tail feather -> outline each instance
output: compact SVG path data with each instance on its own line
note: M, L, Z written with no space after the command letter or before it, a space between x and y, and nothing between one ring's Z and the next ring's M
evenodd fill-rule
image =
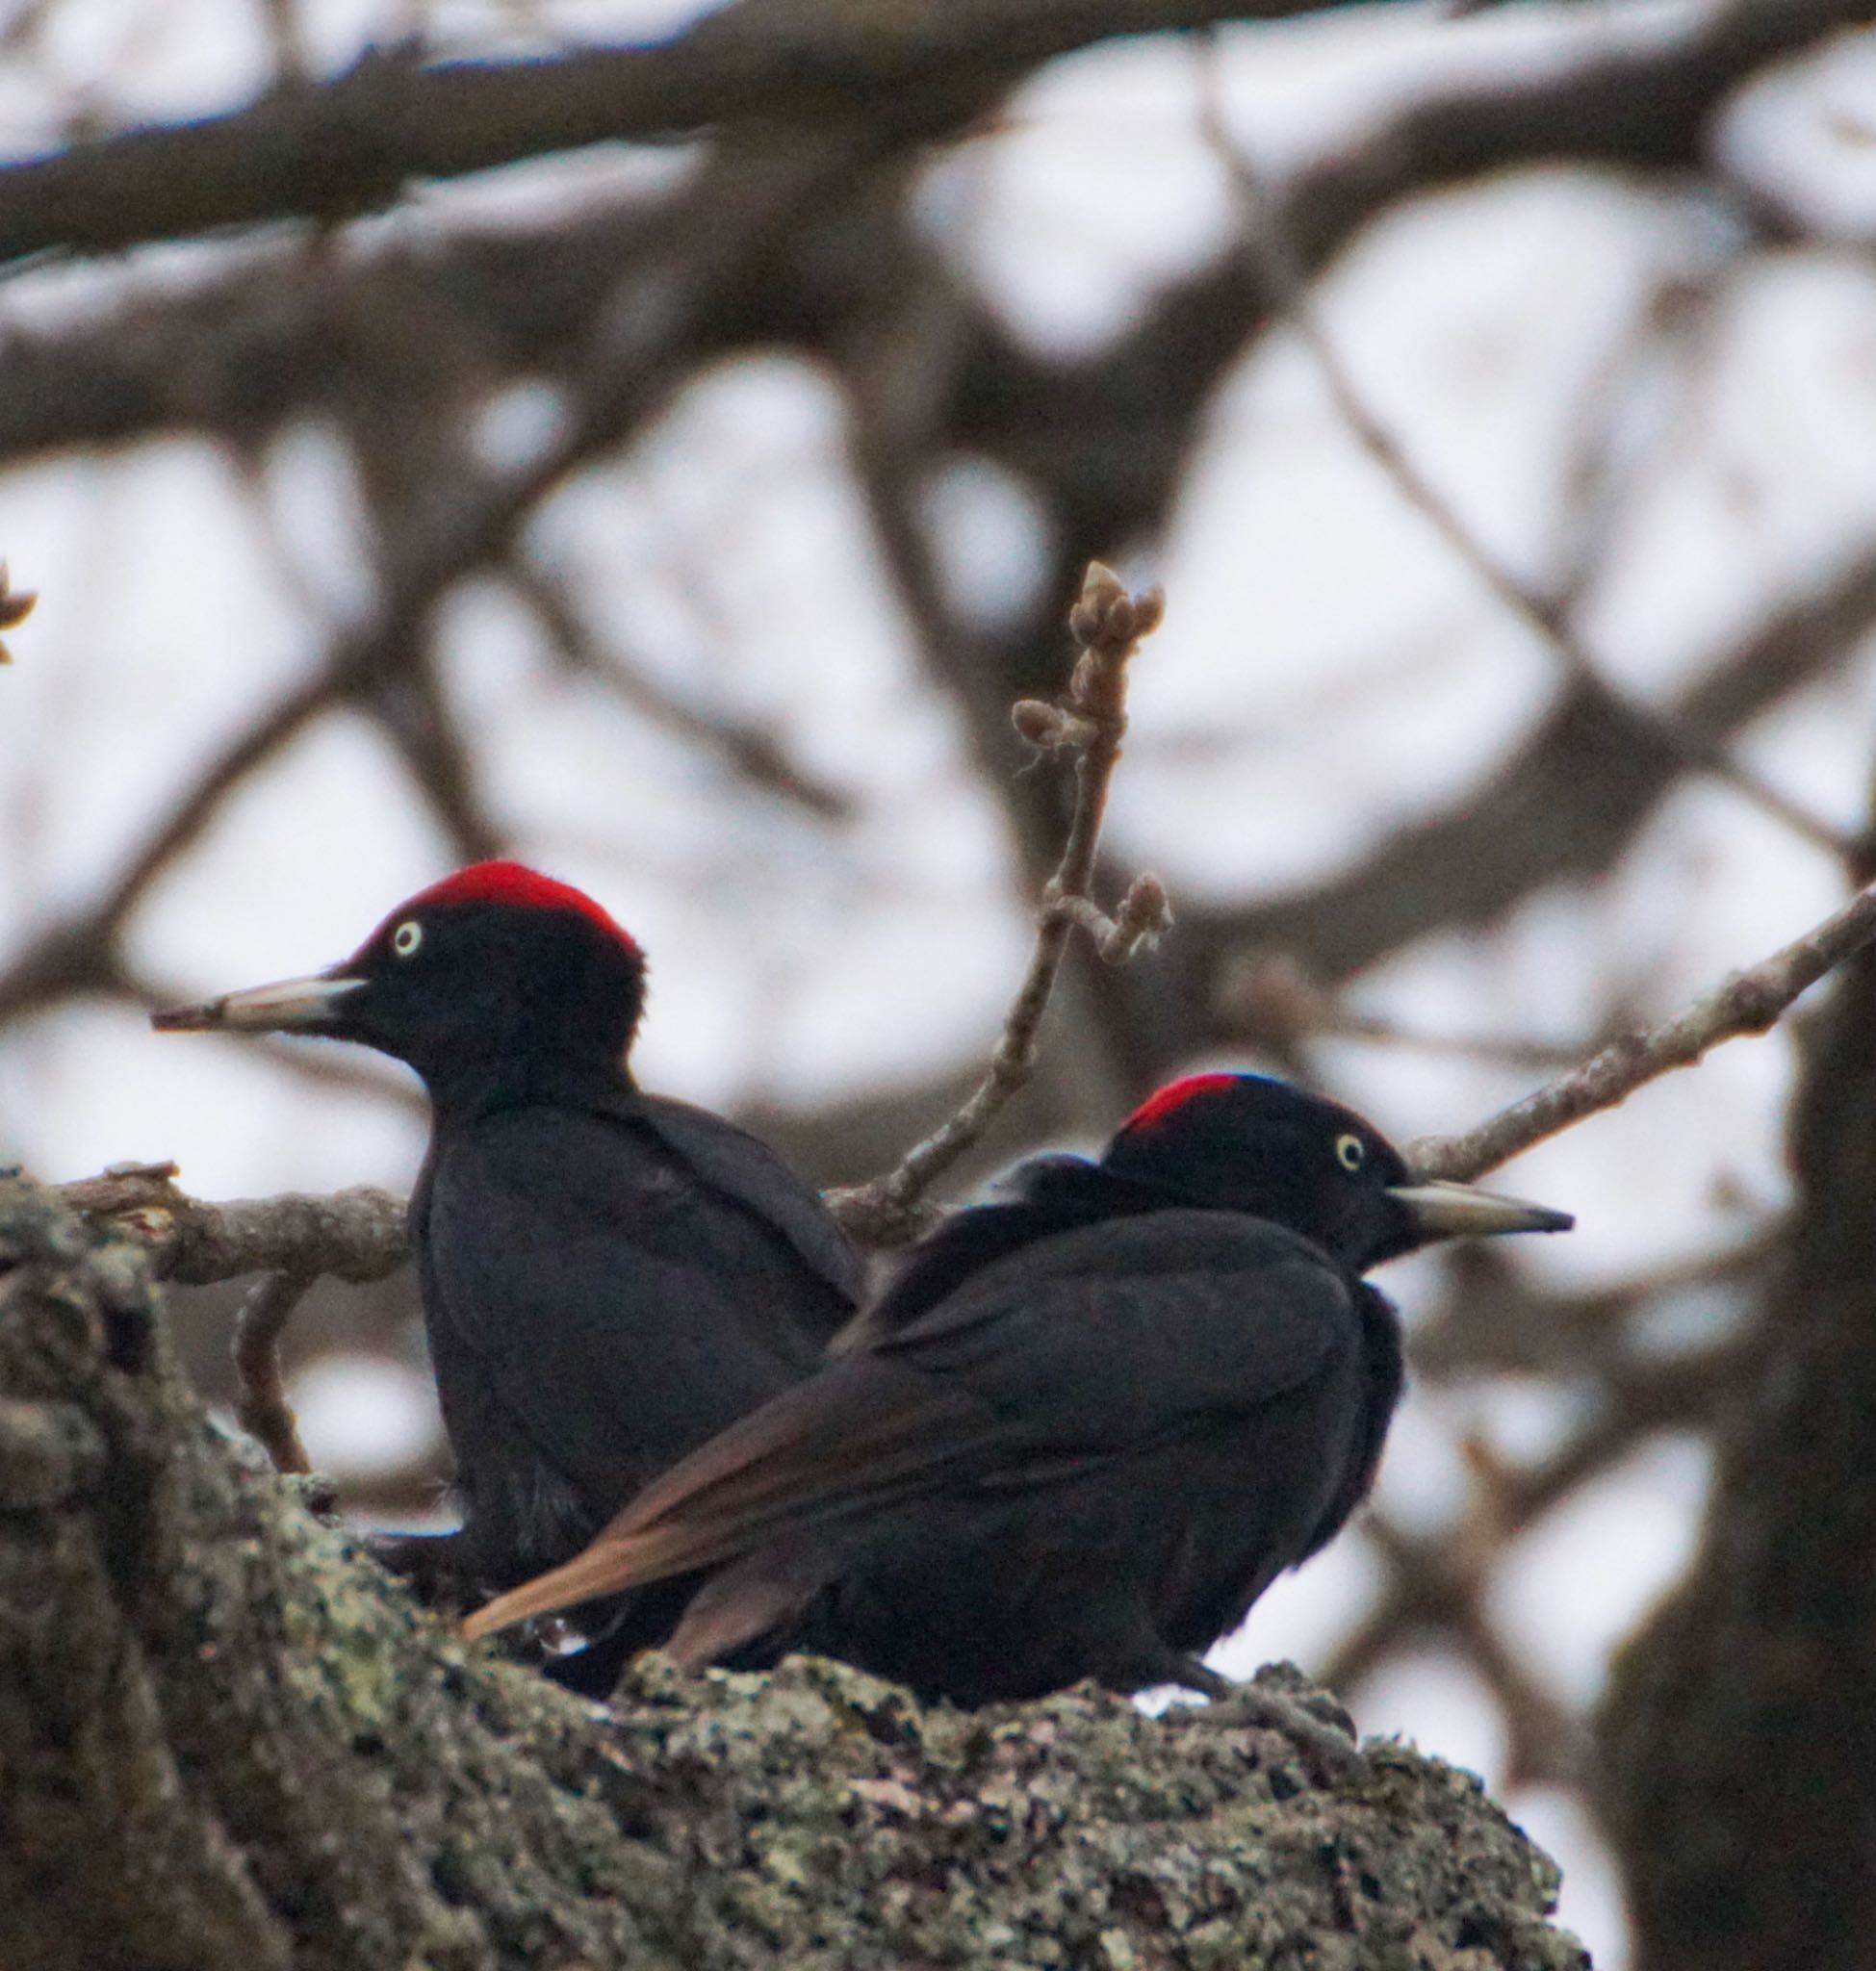
M464 1620L461 1632L471 1642L533 1616L548 1614L721 1561L736 1549L720 1531L713 1541L709 1529L680 1523L623 1539L600 1538L571 1560L490 1600Z
M784 1552L770 1551L716 1575L693 1598L680 1625L664 1648L686 1671L694 1673L757 1640L786 1629L835 1574L837 1560L825 1544L815 1540Z
M995 1423L966 1397L874 1362L857 1360L784 1394L695 1451L645 1489L579 1555L489 1602L466 1621L463 1633L473 1641L515 1623L676 1574L718 1566L806 1522L838 1520L907 1492L925 1474L975 1449Z

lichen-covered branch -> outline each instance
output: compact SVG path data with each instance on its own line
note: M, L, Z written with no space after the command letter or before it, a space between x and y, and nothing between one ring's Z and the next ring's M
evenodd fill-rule
M119 1971L552 1971L616 1963L655 1971L1030 1962L1257 1966L1302 1961L1489 1963L1505 1971L1579 1971L1581 1952L1545 1920L1556 1875L1467 1777L1394 1745L1374 1744L1366 1776L1335 1789L1313 1786L1282 1736L1189 1709L1158 1719L1089 1689L981 1714L921 1710L901 1692L834 1665L799 1659L768 1677L681 1678L658 1657L640 1660L610 1716L455 1638L211 1424L173 1369L143 1254L118 1232L87 1227L49 1191L0 1182L0 1961L14 1971L108 1964Z
M355 1284L384 1278L409 1258L404 1200L374 1187L353 1187L323 1196L287 1193L265 1199L212 1202L188 1196L175 1185L175 1165L126 1166L57 1188L67 1208L112 1223L142 1244L156 1276L188 1285L209 1284L265 1271L308 1275L328 1274Z

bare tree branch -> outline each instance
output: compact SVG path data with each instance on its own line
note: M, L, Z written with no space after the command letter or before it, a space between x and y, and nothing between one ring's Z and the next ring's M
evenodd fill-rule
M867 104L883 123L911 115L951 122L964 104L996 92L1037 64L1098 39L1221 20L1281 17L1320 11L1332 0L959 0L943 6L886 11L743 0L657 43L580 50L553 60L425 64L414 47L371 50L333 81L311 86L289 78L247 109L193 122L134 130L0 168L0 263L56 247L93 252L265 220L350 218L394 203L411 179L442 179L606 141L668 141L732 119L797 120L803 128Z
M1170 924L1164 889L1156 878L1143 877L1131 887L1116 917L1109 919L1090 893L1109 789L1126 728L1126 663L1162 619L1165 599L1157 588L1130 597L1111 570L1092 562L1068 624L1082 651L1061 704L1026 700L1014 708L1016 729L1033 746L1073 756L1077 794L1061 860L1043 891L1032 957L986 1074L963 1106L937 1130L907 1152L893 1171L872 1183L830 1193L830 1205L858 1239L872 1244L897 1243L915 1234L928 1216L916 1209L923 1192L975 1142L1034 1070L1041 1024L1074 927L1087 928L1110 961L1124 959Z
M1578 1067L1460 1137L1420 1139L1410 1146L1409 1160L1426 1175L1471 1180L1591 1114L1616 1106L1642 1086L1674 1069L1695 1063L1714 1046L1740 1036L1766 1033L1804 991L1876 937L1876 886L1861 892L1831 917L1752 968L1735 974L1676 1017L1651 1030L1622 1037Z
M36 592L12 589L8 563L0 558L0 631L10 631L21 624L31 613L38 600ZM13 662L11 652L4 640L0 638L0 666Z
M174 1165L129 1166L55 1189L63 1202L89 1217L108 1219L145 1245L155 1274L179 1284L201 1285L266 1271L304 1276L327 1273L355 1284L379 1279L396 1270L409 1256L404 1201L381 1190L357 1186L324 1196L288 1193L266 1199L213 1203L189 1197L174 1185Z
M1712 777L1851 870L1858 864L1858 845L1753 773L1711 736L1622 689L1573 625L1567 597L1545 593L1517 575L1463 520L1357 386L1317 314L1299 260L1280 229L1278 207L1242 149L1231 141L1221 114L1216 59L1201 64L1201 122L1211 148L1224 166L1243 217L1245 240L1264 263L1282 316L1309 349L1340 419L1360 448L1489 594L1540 639L1580 687L1619 710L1626 719L1654 729L1667 751L1686 766Z
M316 1274L303 1271L279 1271L269 1274L252 1290L237 1315L232 1351L239 1380L238 1421L264 1446L277 1471L289 1473L307 1473L313 1470L284 1388L278 1346L280 1335Z
M399 235L361 243L311 281L291 252L257 248L235 270L139 286L96 318L11 324L0 377L0 456L28 457L71 443L125 443L155 430L209 427L244 442L303 414L336 371L329 309L386 307L383 290L429 286L470 310L514 368L559 371L585 340L595 308L671 216L635 196L604 199L545 223L436 227L415 250ZM1677 172L1700 168L1710 121L1729 94L1760 67L1866 18L1866 0L1785 0L1776 8L1732 0L1669 30L1654 20L1560 16L1556 59L1480 76L1468 67L1386 110L1364 136L1308 164L1276 189L1283 235L1308 271L1320 269L1381 211L1416 193L1546 158ZM957 442L989 453L1030 482L1065 489L1068 538L1118 542L1149 528L1165 499L1142 468L1142 448L1181 457L1220 371L1270 317L1267 274L1235 253L1168 290L1162 302L1103 360L1065 365L1040 357L979 303L960 334ZM758 295L716 322L700 355L727 337L827 345L829 325L791 287L784 314ZM1117 399L1151 415L1125 448L1089 444ZM94 195L107 219L138 207L141 186ZM0 234L19 184L0 168ZM853 215L836 203L825 217L830 230L849 228ZM567 139L553 117L531 127Z

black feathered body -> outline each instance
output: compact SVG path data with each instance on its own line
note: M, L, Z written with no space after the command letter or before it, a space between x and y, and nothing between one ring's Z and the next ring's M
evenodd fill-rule
M396 1536L373 1543L380 1557L434 1599L521 1580L576 1553L649 1479L812 1369L855 1304L861 1281L858 1259L814 1194L756 1139L705 1111L640 1093L627 1064L646 999L642 950L591 897L512 861L489 861L459 871L404 902L340 965L159 1015L167 1028L287 1032L369 1045L409 1064L424 1082L432 1112L432 1139L410 1212L429 1342L466 1519L461 1534ZM626 1646L663 1635L682 1603L682 1584L670 1583L608 1615L610 1654L589 1650L565 1678L602 1689Z
M611 1592L686 1577L702 1583L665 1647L691 1668L792 1647L818 1650L959 1703L1025 1699L1087 1677L1121 1691L1169 1681L1217 1692L1200 1653L1238 1625L1269 1582L1332 1539L1371 1486L1403 1379L1400 1323L1366 1269L1442 1237L1567 1229L1569 1215L1416 1175L1374 1127L1341 1104L1259 1076L1207 1073L1163 1088L1128 1118L1097 1163L1058 1155L1024 1165L1003 1199L958 1215L919 1248L887 1292L835 1342L826 1364L658 1476L581 1554L476 1611L465 1627L473 1637Z
M1178 1665L1237 1626L1266 1585L1326 1543L1367 1492L1402 1382L1399 1324L1387 1300L1305 1237L1241 1213L1190 1208L1070 1159L1031 1166L1017 1200L959 1215L842 1344L839 1361L788 1400L815 1412L835 1460L844 1426L904 1414L903 1469L876 1456L843 1497L836 1479L773 1527L693 1603L690 1630L739 1605L774 1608L771 1643L835 1654L932 1696L968 1704L1038 1695L1087 1676L1121 1690L1174 1678Z
M431 1144L410 1209L428 1338L447 1428L456 1457L467 1545L476 1572L494 1583L516 1581L577 1551L649 1478L810 1370L856 1302L859 1261L813 1193L756 1139L707 1112L636 1091L619 1075L597 1070L543 1076L477 1103L437 1103Z

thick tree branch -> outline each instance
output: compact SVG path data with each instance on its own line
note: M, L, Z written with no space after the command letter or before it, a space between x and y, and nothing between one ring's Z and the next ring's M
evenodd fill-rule
M264 1271L306 1275L327 1273L354 1284L383 1278L409 1257L404 1201L380 1190L360 1186L324 1196L289 1193L266 1199L211 1203L187 1196L174 1185L175 1165L131 1166L57 1188L57 1194L67 1208L116 1226L142 1244L156 1276L182 1284L204 1285Z
M378 313L418 284L468 313L515 369L558 371L585 339L594 311L670 215L634 199L603 200L541 225L427 230L421 247L373 242L311 274L293 251L259 252L234 272L136 294L102 318L10 328L0 378L0 456L22 457L72 443L123 443L161 429L208 427L244 443L302 413L339 366L332 316ZM1558 9L1555 54L1482 79L1469 68L1379 115L1360 138L1309 164L1275 189L1280 228L1307 273L1317 272L1381 211L1412 194L1546 158L1671 172L1699 169L1712 115L1753 71L1867 18L1865 0L1716 5L1674 30L1584 9ZM994 455L1028 481L1064 491L1064 535L1076 542L1118 542L1150 528L1166 496L1141 454L1180 457L1220 371L1268 320L1272 300L1264 271L1234 252L1169 291L1134 332L1095 359L1062 366L1015 340L990 310L975 304L958 329L957 443ZM827 346L826 310L796 283L722 317L715 331ZM1122 448L1089 443L1118 401L1134 407L1134 443ZM852 215L836 202L826 217L831 232L850 227ZM0 169L0 231L5 229L8 177ZM94 195L116 215L125 194Z
M812 124L868 109L884 120L918 119L918 107L949 122L962 95L975 101L1054 56L1115 36L1318 12L1332 0L954 0L885 10L741 0L664 41L518 62L425 64L413 49L373 50L329 83L287 82L245 110L187 124L129 131L0 168L0 263L58 247L92 253L264 220L347 218L390 205L412 179L444 179L602 142L672 141L733 119Z
M664 42L518 63L425 64L407 51L373 52L330 83L287 83L249 109L190 124L131 131L0 169L0 262L58 247L92 252L271 219L349 218L392 203L410 179L444 178L603 141L668 140L738 118L816 120L872 100L899 117L923 96L948 121L961 95L994 93L1044 61L1107 38L1314 13L1328 0L966 0L890 10L765 5L743 0ZM1758 65L1863 15L1853 0L1737 0L1711 8L1677 50L1690 70L1688 90L1621 123L1621 145L1640 163L1685 141L1685 115ZM1572 80L1579 120L1592 128L1610 119L1601 64L1593 57ZM1475 116L1474 143L1492 144L1501 119ZM1619 30L1613 37L1617 59L1631 51Z

